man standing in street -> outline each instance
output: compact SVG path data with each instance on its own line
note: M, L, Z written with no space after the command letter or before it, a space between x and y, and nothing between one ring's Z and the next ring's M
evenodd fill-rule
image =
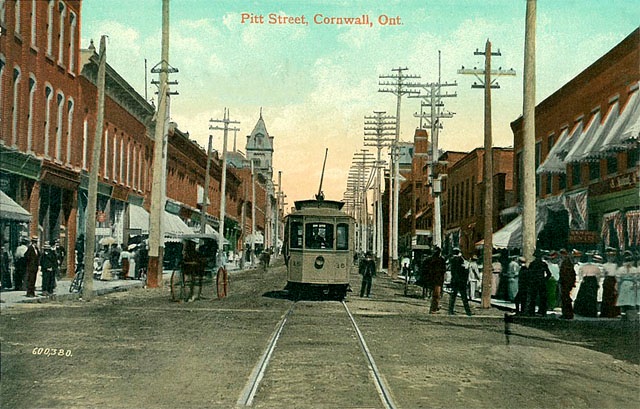
M14 290L18 291L25 290L26 278L26 261L25 254L28 248L29 240L26 238L22 238L20 244L16 249L14 255Z
M38 236L31 236L31 242L27 249L25 253L27 286L26 289L26 297L35 297L35 286L37 275L38 270L40 263L40 257L41 253L37 246L38 240Z
M448 312L450 316L455 314L454 310L456 298L458 293L461 295L465 311L468 316L472 316L467 296L467 287L469 272L467 268L465 268L465 261L461 254L460 249L454 247L453 252L453 256L450 260L451 276L451 285L452 291L450 295L449 307Z
M373 275L375 274L375 263L373 259L372 251L367 251L364 259L361 264L359 268L359 272L362 276L362 280L360 293L360 297L365 297L370 298L370 294L372 282Z
M560 284L561 300L562 314L561 318L566 319L573 319L574 317L572 301L570 294L575 285L576 277L576 273L574 268L574 264L566 250L562 249L560 253L563 258L560 267Z
M535 315L536 300L539 300L538 311L537 313L542 316L546 316L547 310L547 280L551 277L551 273L547 265L542 259L542 251L535 249L533 255L536 258L528 265L528 272L530 280L530 287L527 296L527 306L526 313L531 316Z
M436 247L432 256L427 263L428 274L431 276L430 283L432 287L430 314L436 314L440 307L440 301L446 270L446 263L444 259L441 255L440 249Z

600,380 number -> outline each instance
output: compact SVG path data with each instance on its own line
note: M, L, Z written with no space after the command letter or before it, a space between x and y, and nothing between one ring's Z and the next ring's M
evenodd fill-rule
M35 347L32 351L32 355L52 356L67 357L72 357L72 351L59 348L51 348Z

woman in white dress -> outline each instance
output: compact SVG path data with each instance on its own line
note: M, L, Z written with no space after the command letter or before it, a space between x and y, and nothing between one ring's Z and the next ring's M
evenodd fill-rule
M618 295L617 306L619 306L626 319L638 319L638 307L640 304L638 288L640 279L640 275L637 267L634 266L634 259L633 254L629 251L625 251L623 265L616 271L618 290Z

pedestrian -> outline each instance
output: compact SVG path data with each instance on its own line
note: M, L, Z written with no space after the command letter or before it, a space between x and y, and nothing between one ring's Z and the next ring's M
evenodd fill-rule
M28 248L29 241L27 238L22 238L20 241L20 245L16 249L14 255L14 278L13 282L14 286L14 290L19 291L24 291L26 287L26 261L25 254Z
M492 273L491 296L492 298L496 298L500 281L500 277L502 272L502 264L499 259L500 255L499 253L494 253L492 256Z
M526 313L526 309L528 297L528 293L530 286L530 278L529 271L526 265L526 260L524 256L521 256L517 259L520 266L518 273L518 291L514 299L515 306L516 310L516 314L522 314L522 315Z
M507 288L507 296L506 300L513 302L518 292L518 278L521 265L518 260L519 256L512 256L507 268L507 274L505 275L508 283Z
M478 256L474 254L471 258L468 263L469 277L469 287L470 293L469 298L471 299L478 298L479 294L478 294L480 286L480 276L479 267L477 262L478 260Z
M58 259L55 247L55 241L51 241L49 244L44 243L41 259L42 283L42 295L47 296L52 295L54 291L58 268Z
M146 243L143 242L138 244L136 254L137 258L135 263L137 269L135 278L140 280L144 280L146 278L148 265L148 249Z
M26 297L35 297L35 286L37 275L38 270L40 265L41 251L38 247L38 236L32 236L31 241L25 253L26 269L26 278L27 282L26 287Z
M371 251L367 251L365 255L365 259L360 263L359 270L360 275L362 275L362 280L360 292L360 297L365 297L370 298L370 294L372 283L373 276L375 275L375 263L373 259L373 255Z
M65 261L66 252L65 247L61 245L59 240L55 240L53 249L54 249L56 255L57 267L57 274L56 276L59 280L63 274L66 270Z
M121 251L119 255L119 264L121 265L122 273L122 279L126 280L129 279L130 264L131 253L128 248L126 248Z
M604 275L603 285L602 283L603 291L600 315L601 318L614 318L620 316L620 309L617 305L618 294L616 274L619 266L617 262L617 251L613 248L610 247L606 249L606 261L602 267Z
M472 315L467 296L467 285L469 277L469 272L467 268L465 268L465 261L459 248L454 248L452 258L450 259L451 279L451 287L452 291L450 296L448 312L450 316L455 314L454 310L456 298L458 293L460 294L466 314L470 317Z
M574 313L588 317L597 317L598 313L598 304L597 297L599 289L599 280L602 273L598 262L602 260L601 256L597 254L592 254L587 262L581 265L579 274L582 278L580 287L574 303Z
M425 255L421 261L418 274L418 278L415 284L422 288L422 298L425 299L429 296L433 288L432 277L432 272L430 266L431 256Z
M574 263L566 249L562 249L560 253L563 258L560 267L559 277L562 313L561 319L573 319L574 315L571 294L571 292L575 286L576 276L574 267Z
M555 251L551 251L545 259L548 268L551 273L551 277L547 281L547 306L548 310L554 310L558 306L559 294L559 276L558 253Z
M430 314L436 314L440 309L440 301L445 278L446 268L446 263L444 259L441 255L441 250L437 247L436 247L433 255L429 260L427 268L429 272L431 289L432 293L431 297Z
M631 320L638 320L638 308L640 304L639 283L640 285L640 274L637 267L633 266L634 258L632 252L628 250L624 252L622 266L618 268L616 275L618 279L618 295L617 306L621 308L621 312L624 319Z
M526 313L529 315L535 315L536 303L538 306L537 315L546 316L547 310L547 289L546 284L551 275L547 265L542 259L542 251L536 249L533 254L534 260L528 265L529 283L529 289L527 292L527 306Z
M0 245L0 287L3 291L7 291L13 288L12 283L10 267L10 253L6 245L3 241Z

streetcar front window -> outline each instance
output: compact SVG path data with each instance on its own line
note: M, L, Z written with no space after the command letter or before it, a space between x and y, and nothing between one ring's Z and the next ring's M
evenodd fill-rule
M336 250L349 250L349 228L348 224L341 223L337 225L336 234Z
M305 227L305 248L312 249L333 249L333 244L334 228L333 224L316 222L311 223L307 223Z
M302 222L292 222L290 225L290 231L289 240L290 238L289 244L290 248L302 248L303 242L303 226Z

